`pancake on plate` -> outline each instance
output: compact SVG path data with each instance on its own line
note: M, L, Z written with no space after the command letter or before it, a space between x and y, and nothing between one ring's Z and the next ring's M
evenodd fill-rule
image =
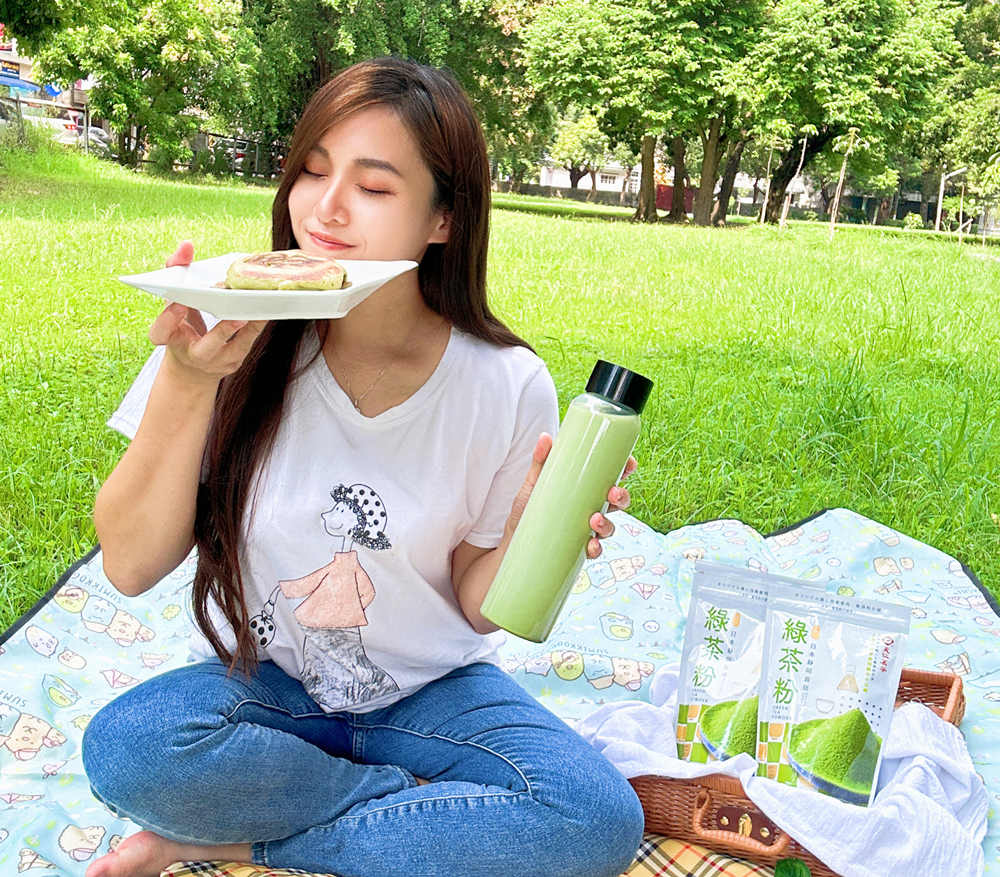
M307 254L298 249L258 253L237 259L230 266L226 274L225 287L235 289L280 290L318 290L341 289L347 285L346 271L342 265L335 260Z

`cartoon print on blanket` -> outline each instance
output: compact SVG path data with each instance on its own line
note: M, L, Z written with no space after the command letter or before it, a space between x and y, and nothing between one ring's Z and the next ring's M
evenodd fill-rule
M190 621L186 609L195 562L190 557L146 596L130 599L117 592L104 577L99 552L92 552L20 621L3 635L0 657L0 873L83 875L91 860L115 848L122 839L138 830L134 824L115 816L92 796L80 761L80 740L93 714L118 694L141 681L186 662Z
M701 558L803 578L842 581L843 591L909 605L913 620L905 664L915 667L950 670L963 676L968 706L962 727L972 758L997 806L1000 788L1000 614L959 563L940 552L847 510L832 510L767 539L739 521L712 521L661 534L623 512L614 513L616 535L605 541L602 557L585 565L548 642L537 644L511 637L501 651L502 666L543 703L571 724L610 700L647 699L657 670L679 660L694 563ZM91 861L137 830L136 825L117 817L91 796L80 760L80 738L91 716L121 691L185 662L190 621L189 596L195 561L190 557L153 590L137 598L122 597L104 578L99 552L88 556L0 640L0 873L54 874L81 877ZM985 873L1000 874L1000 826L992 825L984 841Z

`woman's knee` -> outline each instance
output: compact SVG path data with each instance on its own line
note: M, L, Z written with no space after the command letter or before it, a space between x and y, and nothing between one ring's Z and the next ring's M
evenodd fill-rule
M169 673L136 686L107 704L94 715L84 732L82 742L82 762L92 789L106 802L124 805L126 801L142 800L144 788L157 788L157 794L167 794L163 787L170 788L169 777L189 747L214 730L222 719L217 713L210 713L180 677L169 679Z
M583 812L589 823L587 835L589 842L584 845L582 863L591 862L591 870L582 873L592 874L596 877L616 877L626 870L633 860L642 840L645 822L642 806L633 788L624 777L618 774L616 778L603 784L598 794L592 796Z
M645 821L641 803L628 781L602 758L593 762L588 781L564 784L562 796L550 797L546 804L547 819L551 821L544 834L552 840L546 844L546 874L579 877L616 877L626 870L633 860L642 840Z
M617 875L625 871L632 862L641 843L645 826L645 815L640 801L630 783L622 777L622 783L609 797L607 804L608 808L600 817L605 820L604 829L609 857L610 874Z
M162 741L163 723L151 712L155 705L148 702L141 685L107 704L92 717L83 734L81 753L84 768L92 789L107 803L122 801L123 791L134 787L150 774L153 762L158 761L158 748Z

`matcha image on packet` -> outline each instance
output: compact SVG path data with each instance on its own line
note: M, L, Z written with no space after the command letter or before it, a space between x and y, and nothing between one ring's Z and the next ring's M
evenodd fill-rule
M676 734L678 757L683 760L705 763L730 758L743 752L754 756L757 733L758 689L761 674L767 604L770 591L790 586L811 589L809 583L730 566L699 561L695 566L689 610L681 659Z
M883 742L889 730L896 699L911 614L907 607L811 589L791 589L771 594L765 623L764 662L760 691L757 742L758 774L792 785L808 787L850 803L868 807L875 795Z

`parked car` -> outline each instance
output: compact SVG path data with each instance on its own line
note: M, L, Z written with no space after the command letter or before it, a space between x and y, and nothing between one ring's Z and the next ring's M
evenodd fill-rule
M210 147L213 152L221 149L224 150L232 165L234 172L237 172L241 170L249 145L248 141L240 139L211 137Z
M21 116L25 123L38 127L51 129L55 141L63 143L72 143L77 135L77 127L76 122L68 118L56 118L35 114L30 110L34 108L22 107ZM17 110L7 102L0 101L0 126L17 122Z
M2 131L9 125L17 126L17 113L0 100L0 131Z
M88 146L90 150L105 156L111 156L114 150L114 144L109 134L101 128L94 126L89 126L86 130L88 141ZM81 126L78 131L77 140L76 145L83 149L84 145L85 126Z
M55 118L44 116L33 115L25 113L23 116L25 122L31 124L43 127L50 127L55 133L55 138L64 142L71 142L71 139L77 136L78 127L75 121L64 118Z

